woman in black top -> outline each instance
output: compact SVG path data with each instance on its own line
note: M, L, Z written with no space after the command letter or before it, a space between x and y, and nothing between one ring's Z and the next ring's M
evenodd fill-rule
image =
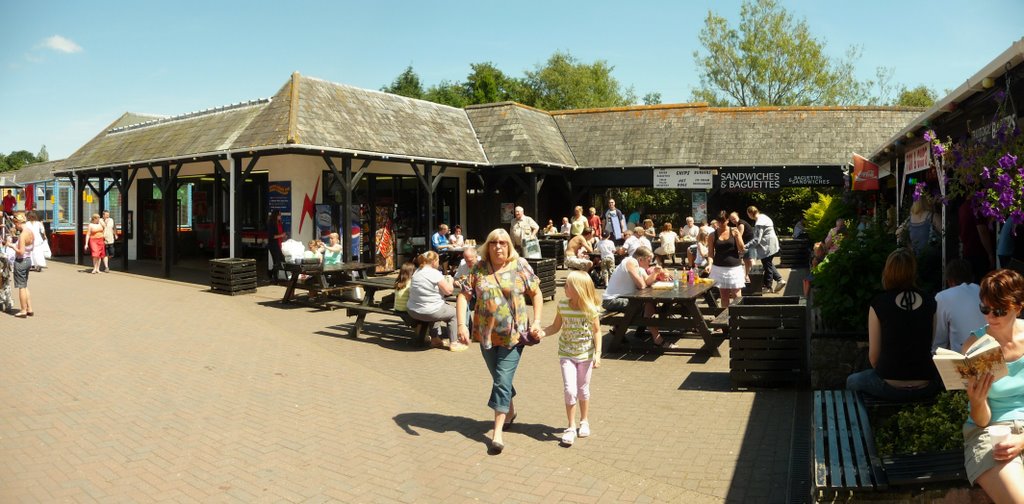
M933 296L925 294L915 287L916 271L916 261L913 251L908 248L900 248L889 255L883 272L882 283L885 291L877 295L871 302L868 315L869 358L872 368L850 375L847 380L847 389L860 391L886 400L901 401L933 396L941 390L931 356L931 341L936 304Z
M752 224L741 218L737 212L732 212L729 216L729 226L734 227L740 230L744 244L749 244L754 238L754 228ZM755 251L747 246L743 258L744 272L745 276L744 280L746 284L750 283L749 273L752 267Z
M712 265L710 277L714 280L719 288L723 308L728 308L732 300L736 298L745 284L744 279L744 270L740 258L744 253L745 249L740 230L728 226L726 216L724 212L716 218L718 225L716 231L708 236L708 255Z

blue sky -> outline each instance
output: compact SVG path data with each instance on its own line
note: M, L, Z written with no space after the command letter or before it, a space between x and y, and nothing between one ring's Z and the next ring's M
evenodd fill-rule
M410 63L426 84L466 78L470 63L491 61L508 74L519 76L558 50L568 51L582 61L605 60L615 67L614 76L640 96L653 91L662 93L664 103L688 101L698 81L691 53L698 48L697 35L710 8L737 24L740 1L535 1L501 2L440 0L428 1L303 1L267 2L258 0L96 1L0 0L0 123L0 152L24 149L35 152L45 143L52 159L67 157L125 111L172 115L273 95L293 72L375 90L390 82ZM906 2L889 0L843 1L780 0L798 18L805 18L818 39L826 41L829 53L838 57L851 45L861 46L858 78L874 78L876 67L895 67L894 82L914 86L923 83L941 92L955 88L1024 35L1024 0Z

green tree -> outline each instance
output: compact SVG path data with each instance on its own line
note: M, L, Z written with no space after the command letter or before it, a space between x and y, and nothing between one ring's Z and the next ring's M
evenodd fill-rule
M510 77L495 66L490 62L471 64L471 72L468 76L465 85L470 103L475 104L493 103L505 101L514 101L527 105L533 106L536 100L532 91L524 79Z
M423 94L422 98L428 101L461 108L470 104L470 99L467 95L467 90L465 86L459 83L444 80L437 85L431 87Z
M911 89L904 86L900 88L896 102L896 105L902 106L919 107L929 107L933 105L937 98L936 92L923 84Z
M544 65L537 65L534 71L526 71L526 81L537 97L534 106L546 110L555 110L623 106L637 102L632 88L623 90L619 82L611 74L614 68L602 59L590 64L580 62L569 53L560 51L553 54Z
M391 85L382 87L381 90L385 92L413 98L422 99L424 95L424 91L419 77L410 64L399 76L395 78Z
M847 105L866 102L871 83L858 81L854 76L854 62L861 56L858 47L850 47L842 58L830 58L825 51L826 43L813 36L805 19L797 21L775 0L745 0L741 8L741 20L738 28L731 27L725 18L710 11L698 38L704 49L693 53L698 69L701 86L693 92L696 99L717 106Z
M662 96L660 92L651 92L644 95L643 100L644 105L656 105L662 103Z
M12 171L17 170L27 164L35 163L41 161L29 151L25 150L19 150L17 151L13 151L7 155L0 154L0 172Z
M45 162L49 161L49 155L45 145L46 144L42 145L40 150L36 156L38 162Z

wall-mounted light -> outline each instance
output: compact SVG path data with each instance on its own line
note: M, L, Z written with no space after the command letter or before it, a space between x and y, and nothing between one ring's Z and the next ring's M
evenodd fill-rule
M994 84L994 79L987 77L982 79L982 87L985 89L989 89L993 87L994 87L995 83Z
M884 153L888 153L887 154L891 152L891 148L889 147L885 147L884 149Z
M909 131L905 135L907 139L911 139L914 138L914 133Z

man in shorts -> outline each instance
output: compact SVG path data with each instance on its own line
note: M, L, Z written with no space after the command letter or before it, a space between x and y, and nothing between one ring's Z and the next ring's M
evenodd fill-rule
M588 272L594 267L594 263L589 258L589 254L594 251L591 242L593 230L588 227L583 229L582 234L572 237L569 241L566 247L564 265L567 269Z

